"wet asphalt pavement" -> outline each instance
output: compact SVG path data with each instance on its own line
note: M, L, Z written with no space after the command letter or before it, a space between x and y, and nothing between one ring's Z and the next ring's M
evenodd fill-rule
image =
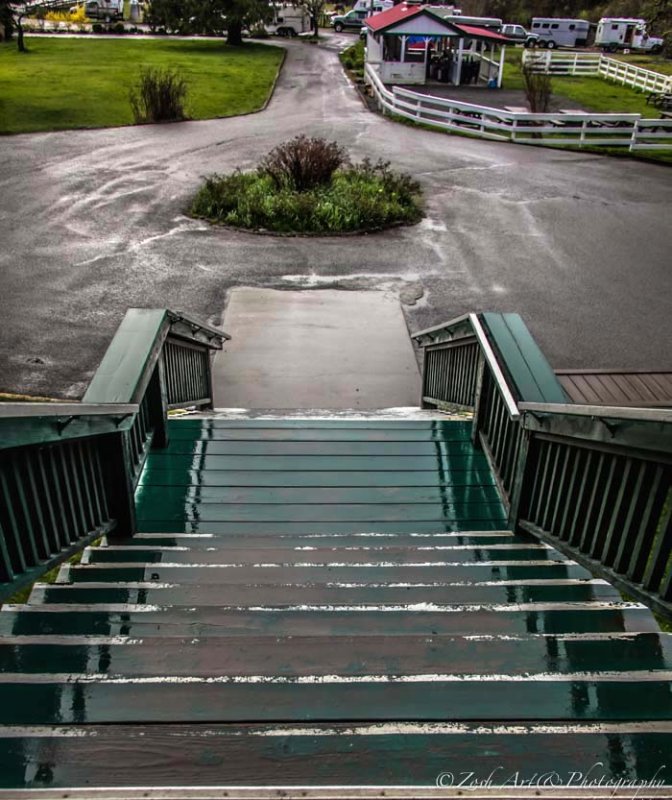
M299 42L287 42L288 57L272 101L264 112L243 117L182 124L13 136L0 139L0 389L79 398L128 306L156 306L189 311L218 324L231 287L386 289L401 296L409 329L419 329L471 310L519 311L554 367L647 367L672 370L672 169L630 160L471 140L398 125L367 111L341 70L336 52L353 38L341 35L318 47ZM420 225L374 235L340 238L275 238L214 228L183 215L204 174L252 167L271 147L301 132L338 139L356 157L384 158L419 178L426 192L427 217Z

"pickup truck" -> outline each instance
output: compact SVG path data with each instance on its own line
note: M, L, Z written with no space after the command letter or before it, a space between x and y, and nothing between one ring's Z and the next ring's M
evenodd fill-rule
M540 35L527 31L522 25L512 24L504 24L501 29L500 33L516 43L522 44L526 47L536 47L539 43Z

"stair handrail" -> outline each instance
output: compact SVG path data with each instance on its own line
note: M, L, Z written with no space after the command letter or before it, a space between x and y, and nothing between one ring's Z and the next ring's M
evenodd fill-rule
M473 411L472 440L483 450L491 466L513 530L529 532L550 543L665 615L672 616L672 410L572 404L536 344L518 316L486 313L460 317L412 335L424 351L422 406L469 408ZM505 398L507 389L514 401L516 410Z
M188 406L213 407L211 356L229 335L184 313L163 309L137 309L128 309L85 393L82 403L36 402L0 404L0 601L88 544L103 533L121 537L132 536L136 530L134 495L149 449L168 445L167 418L169 409Z

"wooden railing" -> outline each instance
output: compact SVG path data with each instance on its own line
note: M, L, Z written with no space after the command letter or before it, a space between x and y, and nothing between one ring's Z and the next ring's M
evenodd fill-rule
M367 63L365 73L366 79L382 111L427 124L443 130L463 133L480 138L519 144L570 147L622 147L631 150L672 150L672 119L644 119L638 114L565 113L561 112L545 113L520 112L462 102L448 98L435 97L399 87L387 88L373 65Z
M424 351L422 404L447 408L471 406L464 397L473 397L473 441L482 447L492 467L513 529L529 532L553 544L627 592L672 617L672 411L574 405L567 402L562 387L518 315L504 314L469 315L413 335ZM475 370L471 359L458 359L459 349L473 347L478 346L478 362ZM439 362L436 354L453 353Z
M41 403L0 403L0 601L103 534L129 536L136 532L134 494L149 448L167 445L166 421L168 408L212 405L210 355L227 335L185 316L161 309L129 309L95 374L81 404Z

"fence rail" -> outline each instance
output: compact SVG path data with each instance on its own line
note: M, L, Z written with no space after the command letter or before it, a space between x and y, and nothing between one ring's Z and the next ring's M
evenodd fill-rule
M531 533L549 542L668 616L672 616L672 411L568 405L563 390L518 315L480 314L464 317L414 335L424 356L422 403L467 405L464 399L473 398L474 419L471 438L482 447L492 467L513 528ZM478 349L476 370L472 356L462 359L459 354L474 346Z
M523 52L523 64L535 71L559 75L599 76L642 91L663 93L672 92L672 75L666 75L597 53L566 52L550 50L541 52L528 50Z
M672 149L672 119L643 119L639 114L549 113L516 112L436 97L397 87L389 89L383 84L374 65L366 64L366 78L382 111L425 123L444 130L460 132L481 138L523 144L578 147L593 146L623 147L632 150L657 150Z
M161 309L131 309L126 315L95 374L81 404L0 404L0 601L103 533L130 537L135 531L134 494L149 448L167 445L166 416L169 407L212 404L210 353L219 347L226 334L181 315Z

